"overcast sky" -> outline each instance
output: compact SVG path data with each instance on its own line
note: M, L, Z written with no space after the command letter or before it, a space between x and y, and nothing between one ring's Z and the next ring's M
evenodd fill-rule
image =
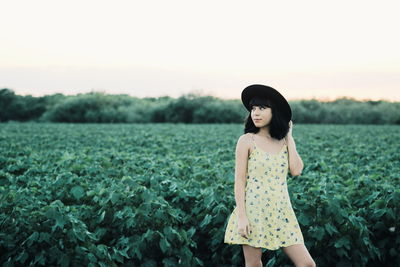
M400 37L398 33L400 4L395 1L354 1L350 0L321 1L236 1L232 0L194 1L187 0L133 1L70 0L66 1L7 1L0 1L0 88L12 88L17 94L38 96L57 93L74 94L92 91L103 91L110 94L124 93L139 97L168 95L176 97L189 92L196 92L224 98L239 98L244 87L254 83L264 83L277 89L288 99L301 99L316 98L328 100L344 96L360 99L385 99L400 102Z

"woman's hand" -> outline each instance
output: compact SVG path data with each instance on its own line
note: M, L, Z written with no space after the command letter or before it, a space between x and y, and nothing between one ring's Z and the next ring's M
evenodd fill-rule
M289 130L288 135L292 135L292 128L293 124L291 120L289 122Z
M250 233L250 227L249 222L247 216L240 216L238 222L238 231L241 236L247 239Z
M293 124L291 120L289 122L289 130L285 138L286 138L286 142L288 137L292 137L292 130Z

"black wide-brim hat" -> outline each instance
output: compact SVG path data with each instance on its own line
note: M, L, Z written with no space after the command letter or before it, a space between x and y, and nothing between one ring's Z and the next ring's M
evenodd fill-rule
M251 108L249 103L253 97L258 96L264 97L273 101L276 105L277 109L279 109L282 114L284 118L288 123L292 118L292 113L291 108L289 104L285 98L275 89L271 87L264 85L258 84L254 84L245 88L242 92L241 96L242 102L247 110L251 112Z

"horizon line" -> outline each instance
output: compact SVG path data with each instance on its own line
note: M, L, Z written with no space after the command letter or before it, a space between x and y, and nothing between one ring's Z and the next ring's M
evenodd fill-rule
M66 96L75 96L89 94L94 93L98 93L111 96L125 95L126 96L142 99L149 98L157 98L168 97L173 99L177 99L190 94L201 97L205 97L210 96L222 100L226 100L230 101L235 100L241 100L240 97L238 98L221 97L211 93L200 93L197 91L191 91L183 93L179 96L175 97L167 94L162 94L155 96L141 96L134 95L127 93L110 93L104 90L91 90L87 92L82 92L70 94L63 93L57 92L50 94L41 94L21 93L17 93L15 89L5 87L0 89L1 90L7 89L13 91L15 95L22 96L31 96L36 98L54 95L60 94ZM385 102L396 103L400 102L395 100L382 98L377 99L367 98L358 98L351 96L340 95L333 98L331 97L317 97L315 96L302 98L296 97L285 97L287 101L296 101L311 100L315 100L319 102L333 102L338 100L345 99L351 100L359 102L367 102L371 101L376 102L384 101Z

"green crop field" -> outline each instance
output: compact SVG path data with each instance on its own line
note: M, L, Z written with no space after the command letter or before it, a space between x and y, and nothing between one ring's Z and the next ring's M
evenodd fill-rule
M56 266L244 266L242 246L223 244L223 238L227 219L234 207L234 152L237 139L243 132L243 126L238 124L64 124L7 123L0 125L0 263L4 266L31 266L35 265ZM400 259L400 163L400 125L306 125L294 124L293 134L298 151L304 162L303 175L287 178L292 204L299 221L307 247L318 266L398 266ZM266 266L292 266L281 250L273 251L264 250L263 259Z

